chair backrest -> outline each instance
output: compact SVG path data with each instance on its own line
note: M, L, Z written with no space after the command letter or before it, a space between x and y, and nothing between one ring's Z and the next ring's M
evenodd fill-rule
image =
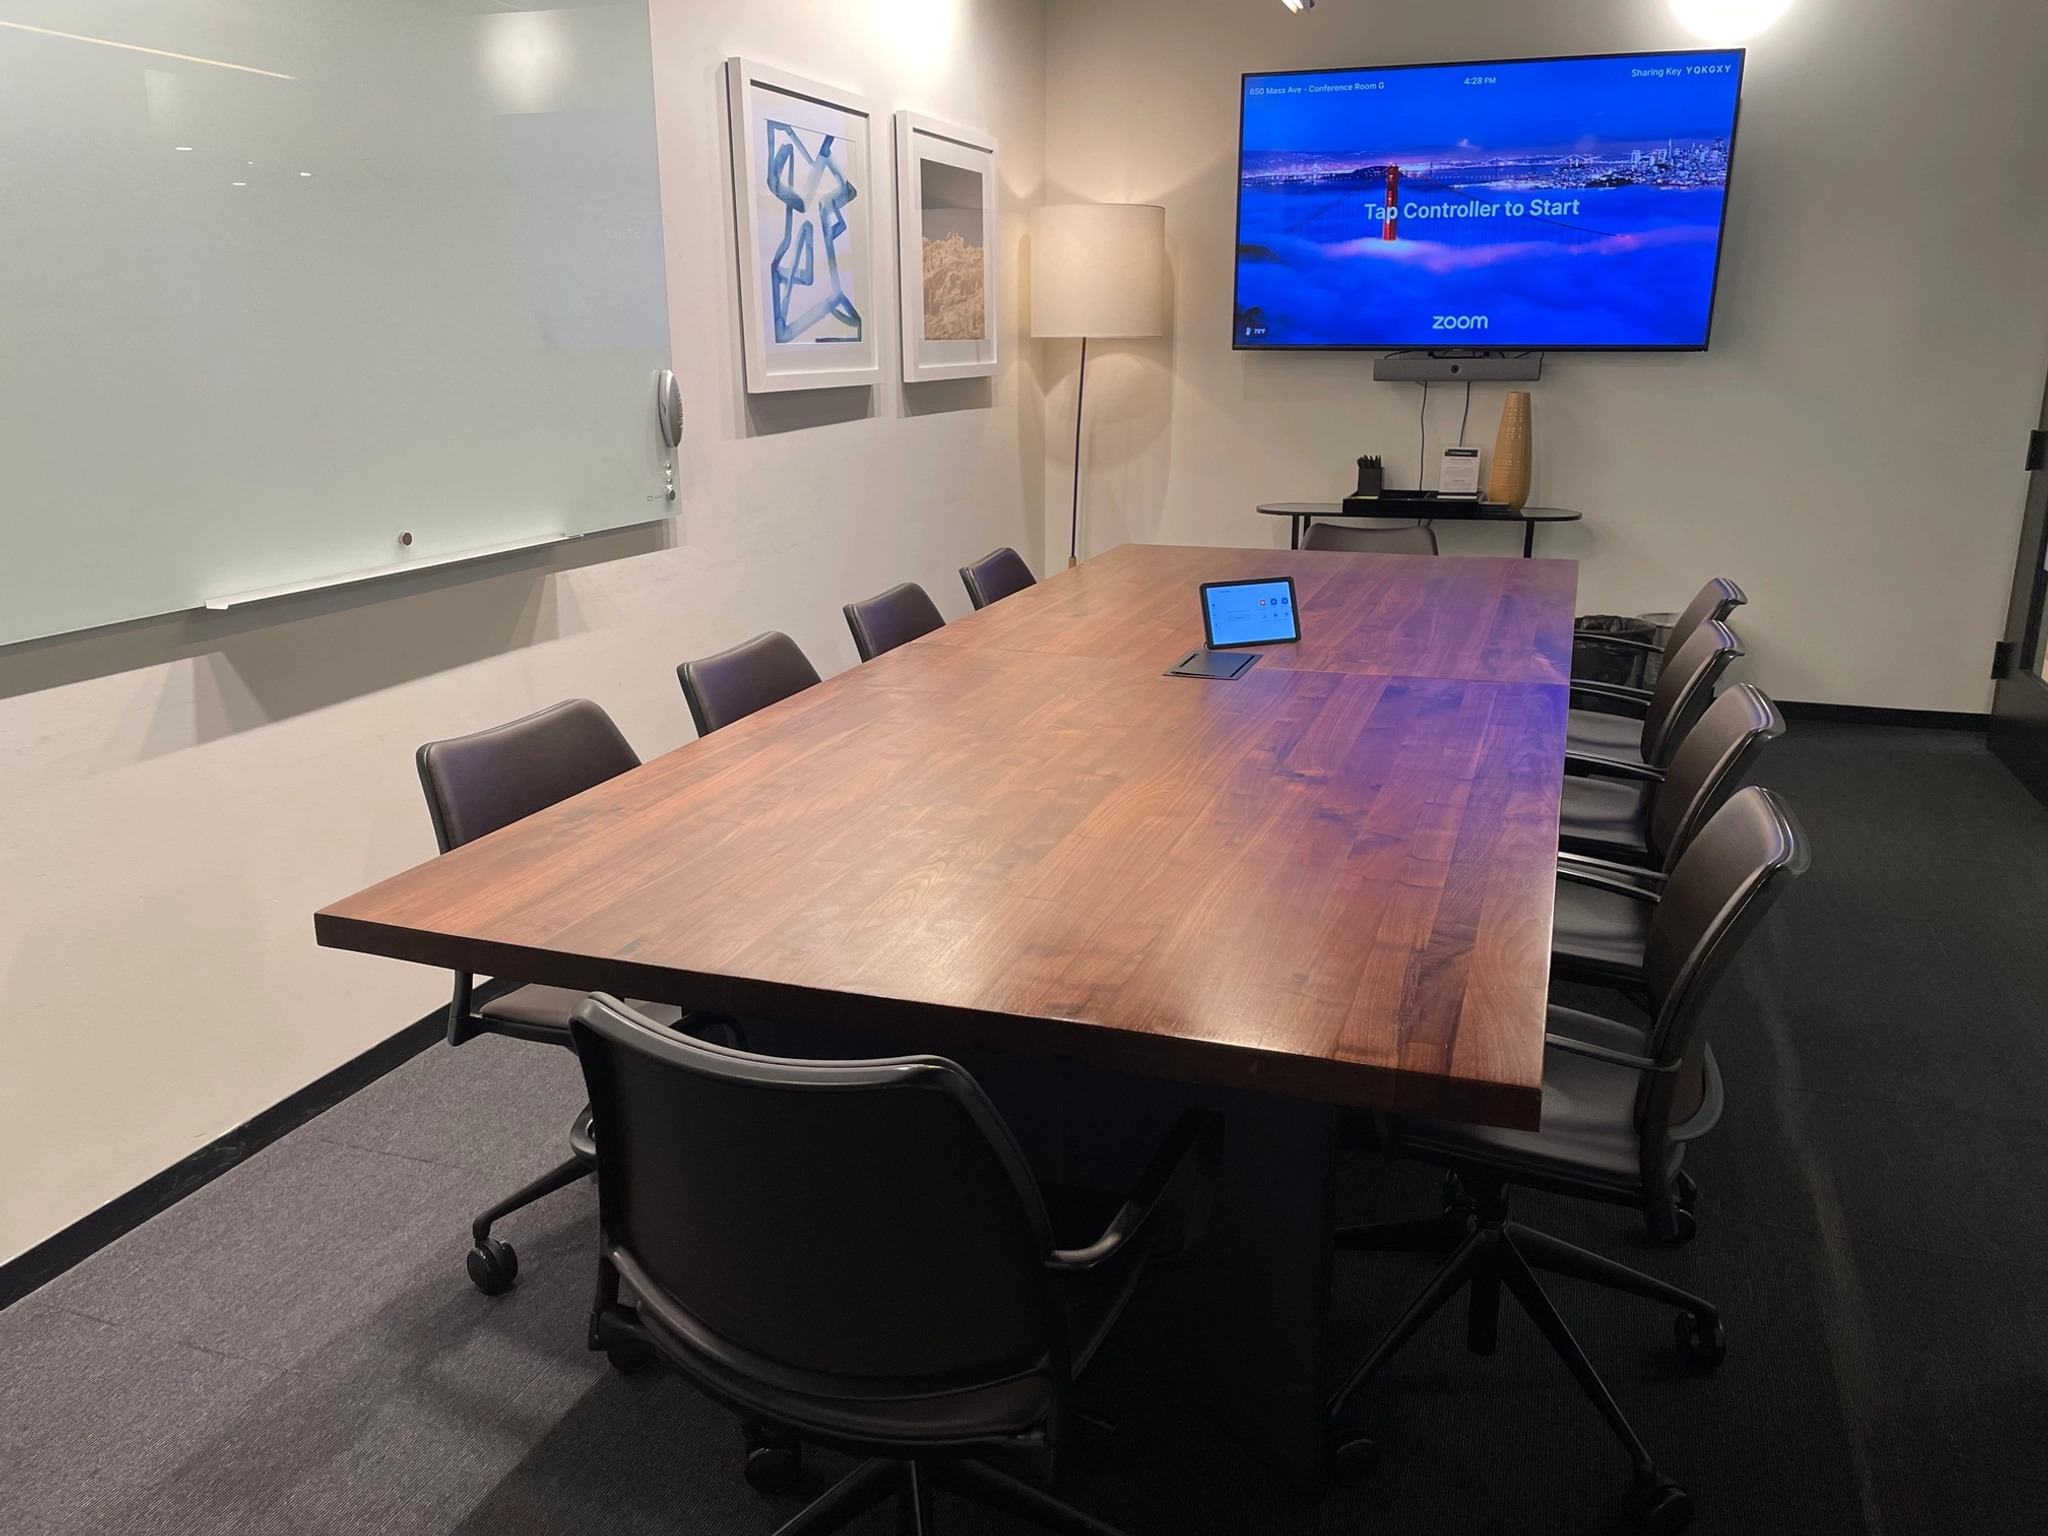
M1001 547L959 571L973 608L978 609L1036 584L1029 568L1013 548Z
M1316 523L1309 528L1301 546L1305 549L1357 552L1432 555L1440 553L1434 529L1420 523L1400 527L1382 528L1353 527L1328 523Z
M916 583L903 583L867 600L845 605L844 614L862 662L866 661L944 626L943 618L924 589Z
M1711 620L1724 622L1735 608L1747 604L1746 595L1738 585L1726 578L1717 577L1707 583L1679 616L1666 639L1663 654L1668 662L1704 622Z
M1728 665L1743 653L1733 632L1718 620L1707 620L1663 667L1650 699L1643 723L1641 755L1651 766L1665 767L1685 737L1713 700L1715 687Z
M766 632L716 655L681 664L676 671L699 736L706 735L820 682L820 677L795 642L782 632Z
M1690 1119L1706 1094L1704 1006L1718 978L1768 908L1809 865L1809 850L1803 830L1783 800L1762 786L1748 786L1730 797L1692 840L1672 870L1653 915L1644 956L1646 983L1657 1008L1649 1040L1650 1054L1660 1059L1682 1058L1678 1073L1646 1075L1638 1102L1639 1129L1653 1155L1672 1125Z
M801 1389L845 1397L980 1384L1031 1371L1063 1378L1066 1346L1044 1267L1054 1241L1034 1178L1001 1117L966 1071L939 1057L824 1062L761 1057L663 1030L602 993L580 1005L572 1028L595 1116L602 1239L609 1250L623 1250L658 1292L656 1318L681 1320L683 1337L741 1374L772 1369Z
M1764 746L1784 733L1785 721L1770 699L1754 686L1743 682L1726 690L1707 708L1674 753L1664 779L1657 787L1648 829L1649 847L1667 873L1697 832L1735 790Z
M639 766L641 761L603 709L590 700L572 699L511 722L466 736L425 744L417 750L416 763L440 850L444 853Z

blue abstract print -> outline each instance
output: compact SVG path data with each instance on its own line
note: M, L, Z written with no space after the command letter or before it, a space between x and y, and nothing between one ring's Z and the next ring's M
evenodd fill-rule
M775 342L860 342L863 320L847 291L840 267L842 248L850 229L842 209L859 195L844 165L845 139L769 120L767 186L784 210L782 238L769 264Z

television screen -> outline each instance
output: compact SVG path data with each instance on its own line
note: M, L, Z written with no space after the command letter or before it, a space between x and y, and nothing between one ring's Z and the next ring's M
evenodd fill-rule
M1703 348L1708 340L1744 56L1730 50L1245 75L1242 94L1234 342L1236 348Z

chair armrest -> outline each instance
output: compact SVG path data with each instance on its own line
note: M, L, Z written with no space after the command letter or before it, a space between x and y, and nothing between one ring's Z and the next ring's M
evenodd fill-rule
M1612 874L1661 886L1668 882L1669 876L1663 872L1596 858L1586 855L1561 850L1557 856L1560 868L1566 865Z
M1555 1049L1644 1073L1661 1074L1676 1073L1683 1064L1681 1059L1660 1062L1644 1057L1577 1040L1567 1036L1546 1032L1546 1049Z
M1618 876L1591 870L1575 868L1560 861L1556 871L1558 880L1566 880L1619 894L1642 902L1654 904L1661 901L1661 893L1629 882Z
M1571 683L1573 690L1589 690L1596 686L1604 690L1614 690L1613 696L1625 702L1641 706L1646 712L1653 695L1652 690L1631 685L1583 680L1574 678Z
M1645 764L1631 763L1568 749L1565 758L1567 773L1577 769L1581 776L1625 778L1644 782L1661 783L1665 777L1664 770Z
M1574 678L1570 680L1569 687L1572 693L1607 699L1642 709L1647 714L1647 698L1641 691L1624 686Z
M1574 630L1574 647L1583 644L1623 648L1648 652L1660 652L1665 648L1657 642L1623 635Z
M1159 1201L1192 1150L1195 1157L1194 1186L1190 1194L1181 1243L1172 1253L1153 1257L1154 1267L1171 1268L1191 1262L1202 1245L1211 1211L1224 1140L1223 1116L1210 1111L1195 1109L1184 1113L1154 1154L1130 1195L1096 1241L1081 1249L1055 1250L1046 1264L1050 1270L1071 1273L1090 1271L1119 1253L1142 1233L1157 1212Z

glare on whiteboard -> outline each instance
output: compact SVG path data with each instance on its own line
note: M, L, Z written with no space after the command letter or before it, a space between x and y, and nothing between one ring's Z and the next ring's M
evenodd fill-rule
M486 82L502 107L514 113L548 110L556 91L568 83L574 62L568 30L559 13L539 12L516 12L482 17L482 69Z
M1672 9L1680 23L1697 36L1709 42L1725 44L1742 42L1764 31L1782 17L1790 7L1791 0L1671 0Z

